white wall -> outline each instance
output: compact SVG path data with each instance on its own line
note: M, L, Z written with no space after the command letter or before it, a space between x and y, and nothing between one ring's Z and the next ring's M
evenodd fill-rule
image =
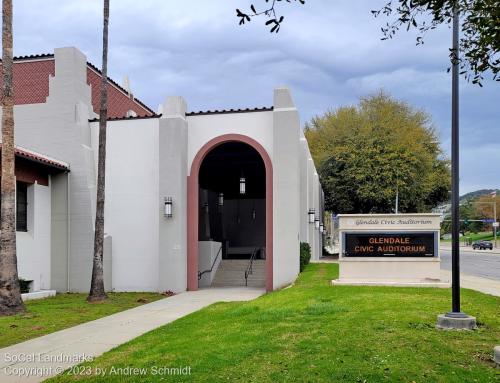
M300 171L299 167L300 151L300 121L298 112L293 103L289 90L285 88L279 88L274 90L273 153L273 219L273 233L274 237L273 250L273 289L280 288L293 282L299 272L300 192Z
M27 190L28 204L28 232L18 232L16 237L17 243L18 267L19 277L28 280L33 280L32 290L50 289L51 253L51 191L50 186L45 186L34 184L28 186Z
M308 153L307 142L301 129L300 149L299 147L300 153L300 202L299 206L300 212L300 242L309 242L308 214L309 207L308 200Z
M319 218L321 224L322 219L321 215L322 213L320 208L319 195L320 191L319 190L320 185L319 184L319 178L317 173L314 169L312 189L313 193L313 206L315 210L316 218ZM312 258L314 260L318 260L321 255L320 242L320 236L319 231L314 223L313 245Z
M185 118L186 103L181 97L168 97L163 104L163 114L159 121L159 140L157 145L159 153L159 199L160 209L158 213L159 221L159 265L158 270L160 291L170 290L174 292L181 292L186 290L187 284L187 171L187 124ZM171 197L173 201L173 215L170 219L165 217L163 211L165 197Z
M88 292L91 278L93 246L93 196L95 192L88 187L94 176L89 170L87 159L89 154L87 149L90 144L88 136L88 119L94 116L91 104L91 90L87 82L87 61L85 55L75 48L55 48L55 76L49 78L49 95L45 103L24 105L16 105L14 109L16 125L16 144L70 164L71 169L70 180L70 219L71 235L69 247L57 246L52 252L54 260L67 259L69 249L69 290ZM67 272L60 268L58 273L54 274L58 288L68 284L66 278Z
M238 134L245 135L252 138L262 145L272 159L273 157L273 112L251 112L228 114L220 114L189 116L186 118L188 123L188 154L187 171L189 175L193 159L202 147L204 145L211 140L216 137L227 134Z
M213 241L199 241L199 255L198 272L203 272L211 269L213 264L213 268L211 272L204 273L199 281L199 287L210 287L216 274L222 258L222 254L218 254L221 249L221 243Z
M158 211L159 207L158 184L158 119L138 119L131 121L108 121L107 132L106 187L105 218L105 232L112 236L112 274L114 291L158 291ZM99 123L92 123L94 142Z

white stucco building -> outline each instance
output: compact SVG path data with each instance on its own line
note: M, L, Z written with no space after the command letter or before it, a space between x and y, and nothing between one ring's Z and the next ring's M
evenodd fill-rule
M265 286L269 291L292 283L299 272L299 242L309 242L316 260L322 253L322 235L308 213L312 208L317 219L322 220L322 191L318 176L300 125L299 115L288 88L275 88L273 106L253 109L190 112L183 97L167 97L156 113L134 98L129 90L111 81L109 85L109 113L107 137L105 228L106 233L104 263L106 289L120 291L181 291L209 286L242 285ZM98 138L99 72L76 48L59 48L52 54L17 58L14 65L15 125L19 159L29 171L37 170L29 177L17 174L20 193L25 189L27 226L18 233L18 260L20 277L33 281L33 289L55 289L59 291L89 291L92 263Z

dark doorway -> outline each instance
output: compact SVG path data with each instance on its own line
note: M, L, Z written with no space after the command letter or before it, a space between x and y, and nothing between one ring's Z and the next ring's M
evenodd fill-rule
M199 219L198 236L201 241L216 241L222 244L222 256L226 259L242 259L249 258L253 252L257 252L256 258L264 258L266 241L266 174L265 165L259 153L249 145L241 142L228 142L217 146L206 155L201 164L199 174ZM244 186L242 193L242 182Z

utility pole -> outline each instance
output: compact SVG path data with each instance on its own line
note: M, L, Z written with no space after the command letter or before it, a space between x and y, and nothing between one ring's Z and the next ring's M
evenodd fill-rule
M452 121L451 134L452 190L452 279L452 311L438 316L437 327L443 329L476 329L476 319L462 312L460 306L460 257L459 236L460 222L459 199L459 12L458 7L455 3L453 10L452 57Z
M395 214L398 214L399 208L399 174L397 170L396 172L396 192L395 209Z
M395 214L398 214L399 198L399 194L398 183L396 186L396 193L395 210Z
M495 201L494 202L494 222L493 226L494 234L494 246L496 249L497 245L497 224L498 226L497 218L496 201L497 195L495 191L494 197Z
M496 200L496 192L493 196L493 197L495 200L494 202L480 201L476 201L475 204L492 204L493 208L493 224L492 222L494 237L494 245L495 249L497 246L496 241L497 243L497 219Z

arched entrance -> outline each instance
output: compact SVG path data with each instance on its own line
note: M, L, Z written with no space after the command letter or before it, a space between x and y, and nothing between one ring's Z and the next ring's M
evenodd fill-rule
M213 139L202 147L193 160L188 178L187 247L187 272L188 290L198 290L199 254L199 241L213 240L223 246L224 259L248 259L253 249L265 254L265 287L270 292L273 287L273 232L272 163L266 151L259 143L247 136L235 134L228 134ZM223 208L219 207L219 199L223 193ZM245 192L241 193L240 182L245 183ZM245 230L249 235L244 235Z

